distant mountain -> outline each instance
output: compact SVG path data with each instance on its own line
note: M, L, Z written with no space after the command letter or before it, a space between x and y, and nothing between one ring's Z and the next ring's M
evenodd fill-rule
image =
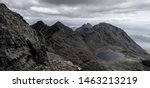
M104 47L112 50L122 52L126 54L133 54L139 56L145 56L145 54L147 54L145 50L143 49L132 40L123 30L110 24L106 23L101 23L97 25L96 25L91 29L94 30L94 31L90 33L85 36L84 35L84 39L89 46L92 47L91 50L96 52L97 50L102 49L102 51ZM93 47L94 46L96 47Z
M84 24L80 27L76 29L76 32L81 33L79 34L84 35L88 33L94 31L92 30L93 26L89 23L85 24Z
M89 49L88 47L81 36L80 35L75 33L72 29L66 26L60 22L58 22L56 23L50 27L50 28L46 34L42 34L47 36L45 36L45 37L49 46L52 47L55 52L56 53L61 56L67 60L71 61L72 62L82 68L82 70L104 70L102 66L97 64L99 64L99 62L98 61L93 54ZM91 66L92 65L94 66Z
M45 22L39 21L38 22L30 26L33 28L44 33L44 31L45 33L47 29L48 31L49 27L49 26L44 23Z
M60 22L59 21L57 22L48 29L50 30L45 31L47 32L43 34L46 35L48 37L49 37L59 31L63 32L64 33L69 33L74 31L70 28L66 26Z
M94 26L93 26L89 24L85 24L80 27L75 31L71 31L71 28L68 27L64 25L60 22L57 22L57 23L50 27L50 28L47 33L42 35L52 36L50 37L46 37L48 44L49 45L53 48L56 53L61 56L67 60L69 60L75 64L76 64L84 70L144 70L145 67L141 65L143 65L141 61L149 58L149 56L145 50L143 49L138 45L121 29L110 24L106 23L101 23ZM50 32L53 31L55 32Z
M77 31L83 31L83 29L91 29L93 26L89 23L85 24L84 24L80 27L75 30Z

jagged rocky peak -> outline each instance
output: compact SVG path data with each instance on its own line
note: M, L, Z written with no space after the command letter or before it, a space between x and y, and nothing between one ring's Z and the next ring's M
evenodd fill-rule
M4 12L5 13L6 13L8 9L5 4L1 3L0 4L0 23L6 25L7 24L7 20L6 20Z
M80 27L76 29L76 32L81 34L84 35L87 33L94 31L92 30L93 26L89 23L85 23L87 24L84 24Z
M54 24L59 25L64 25L59 21L58 21Z
M11 23L15 22L13 23L17 24L22 23L28 24L23 18L20 14L17 13L12 11L8 8L7 7L5 4L1 4L0 7L0 21L5 23L2 23L6 25L7 23L7 25L11 25ZM12 22L12 21L13 21L14 22Z
M52 26L54 26L61 29L62 28L68 28L68 27L59 21L58 21Z
M84 29L91 29L93 26L89 23L85 23L87 24L84 24L80 27L76 29L76 31L80 31Z
M40 21L37 21L37 23L34 24L41 25L45 25L45 24L41 19Z
M57 21L54 25L50 26L47 25L41 21L38 21L38 22L32 25L31 27L34 29L39 31L43 33L43 35L47 38L51 37L52 35L58 32L63 33L72 33L73 31L73 30L59 21Z
M31 28L33 26L34 27L35 26L39 27L44 26L49 26L46 24L41 20L39 21L38 21L32 25L31 24Z
M39 22L38 20L35 24L31 25L32 28L39 31L43 33L47 31L49 28L49 26L42 21L40 20Z
M34 24L30 26L33 27L35 29L39 29L44 26L46 26L46 24L42 21L38 21Z
M50 27L51 30L56 31L60 30L68 32L72 32L73 30L59 21L58 20L55 24Z
M7 7L4 3L0 3L0 8L7 8Z
M82 27L85 28L92 28L93 26L89 23L85 23L87 24L83 24Z

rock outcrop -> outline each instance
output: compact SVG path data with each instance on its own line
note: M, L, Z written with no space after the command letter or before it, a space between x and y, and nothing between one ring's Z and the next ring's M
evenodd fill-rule
M48 64L54 62L48 57L52 57L51 56L47 56L51 54L47 54L47 47L45 44L45 40L41 33L39 33L32 29L29 25L23 18L23 17L16 13L8 9L4 4L0 4L0 70L34 70L35 67L42 66L43 68L43 70L65 70L63 69L62 68L56 69L52 68L47 69L46 67L50 67ZM65 69L68 70L74 70L78 68L69 68L70 69ZM65 66L69 66L70 65L73 67L73 64L66 64ZM53 59L57 58L55 54L55 57L53 54ZM57 64L53 65L57 67ZM60 62L61 60L59 60L57 61ZM62 58L62 62L63 60ZM54 60L56 61L58 60Z

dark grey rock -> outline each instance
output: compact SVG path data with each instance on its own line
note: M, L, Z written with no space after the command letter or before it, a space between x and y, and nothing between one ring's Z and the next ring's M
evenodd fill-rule
M84 36L89 33L94 31L92 28L94 27L89 23L85 24L84 24L80 27L75 30L75 32L79 33L80 35Z
M138 45L121 29L110 24L106 23L101 23L97 25L93 26L89 24L85 24L76 31L74 31L70 28L58 21L55 25L49 26L44 23L40 21L30 27L28 23L24 20L22 16L8 9L4 4L0 4L0 61L0 70L38 70L55 70L59 71L70 70L99 71L101 70L105 71L110 70L117 70L121 71L128 70L135 71L150 70L149 64L149 60L150 56L147 52ZM109 58L109 61L105 60ZM37 30L33 30L33 28Z
M143 56L148 56L148 55L145 50L144 50L139 46L122 30L121 29L114 26L106 23L102 23L94 26L89 27L85 25L81 27L76 31L72 31L72 29L66 26L60 22L57 22L57 23L50 27L46 34L42 32L45 37L46 40L48 45L53 48L54 52L65 59L65 60L70 61L74 64L75 64L82 68L82 70L91 70L89 71L98 70L144 70L144 66L141 62L142 59L147 59ZM105 51L105 55L101 53ZM109 60L111 62L108 62L108 58ZM140 66L136 66L134 65L139 65ZM105 56L105 58L102 57Z
M90 33L88 33L85 37L84 35L84 39L85 41L92 51L96 52L95 53L102 50L106 50L109 49L107 50L117 51L121 52L127 55L135 55L145 57L147 55L148 57L148 53L132 40L123 30L119 28L109 24L105 23L101 23L99 24L94 26L93 29L94 31Z
M41 33L36 31L32 29L29 25L23 18L23 17L16 13L8 9L4 4L0 4L0 70L33 70L37 67L39 66L45 68L44 70L71 70L74 68L59 69L61 68L55 69L56 68L51 68L49 63L50 63L49 59L52 56L46 53L50 51L50 46L48 49L45 40L45 39ZM72 64L67 64L62 67L68 66L75 66ZM61 62L61 60L58 60L56 59L55 62ZM53 63L55 64L50 64L57 67L57 64ZM58 58L54 56L53 56L53 59ZM47 66L50 69L46 69ZM52 51L51 53L53 53ZM59 66L61 66L60 64Z

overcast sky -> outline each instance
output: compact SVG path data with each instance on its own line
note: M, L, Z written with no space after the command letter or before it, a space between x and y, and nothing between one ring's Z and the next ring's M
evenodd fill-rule
M83 24L88 22L94 24L102 22L106 22L111 23L118 26L128 30L132 32L133 31L129 29L133 29L139 31L139 33L144 32L143 30L150 30L150 26L149 28L150 22L150 0L0 0L0 2L2 2L6 4L10 9L19 13L31 24L34 23L39 20L43 20L45 22L50 25L54 23L59 20L69 26L79 26Z

